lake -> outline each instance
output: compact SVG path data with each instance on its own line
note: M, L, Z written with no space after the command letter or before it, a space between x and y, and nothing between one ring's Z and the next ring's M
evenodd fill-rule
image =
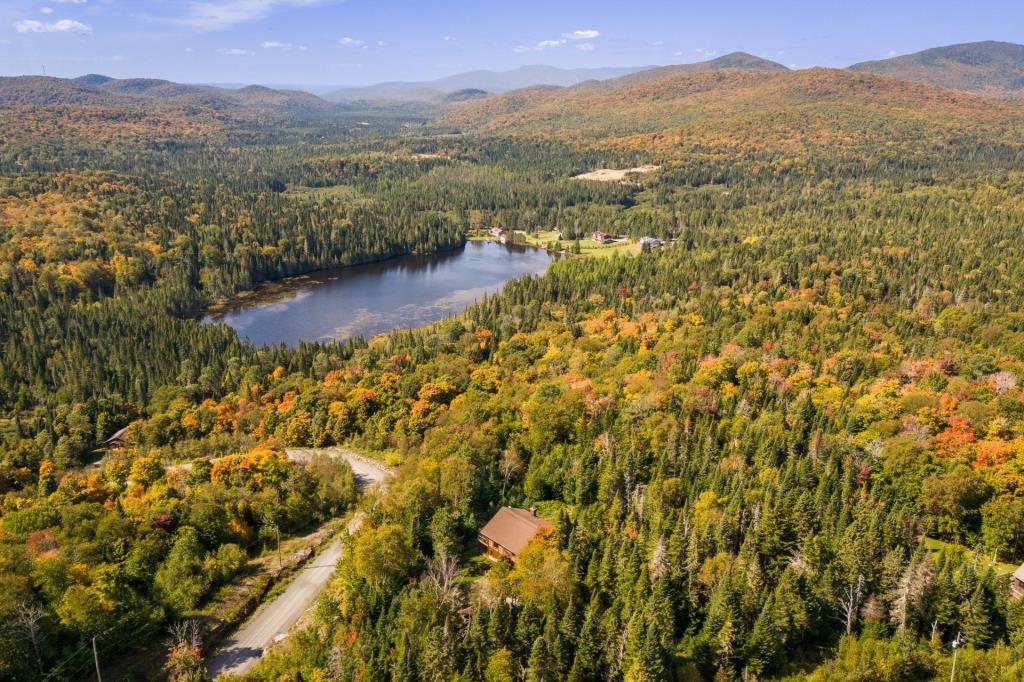
M206 321L224 322L256 345L285 343L293 346L300 341L339 340L355 336L369 337L388 330L421 326L460 312L486 294L498 291L505 282L525 274L542 274L555 256L541 249L488 242L469 242L460 249L439 254L406 256L380 262L322 271L261 286L249 298L208 317Z

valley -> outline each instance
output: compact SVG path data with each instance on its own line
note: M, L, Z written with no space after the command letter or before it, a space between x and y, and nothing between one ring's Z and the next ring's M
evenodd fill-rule
M1024 103L1013 94L1021 46L981 42L845 68L794 68L744 52L654 68L485 72L376 89L327 96L261 87L221 88L150 79L7 77L0 82L0 680L77 680L110 669L121 679L373 680L492 682L738 680L1018 680L1024 670L1024 459ZM268 595L249 621L222 642L202 639L238 621L219 606L284 544L293 548L348 524L319 556ZM600 32L580 29L542 47L568 50ZM336 46L365 55L380 45L351 37ZM299 43L263 48L298 58Z

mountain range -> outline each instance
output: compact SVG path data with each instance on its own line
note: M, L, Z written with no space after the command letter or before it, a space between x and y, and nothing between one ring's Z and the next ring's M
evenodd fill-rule
M573 145L621 149L644 153L644 158L711 153L727 158L736 151L797 150L864 160L882 149L907 161L920 151L922 139L944 147L957 142L955 131L971 129L995 144L1012 138L1024 123L1024 108L1019 101L995 98L850 70L821 68L797 70L764 68L667 71L659 78L637 78L640 74L562 89L538 88L520 90L448 108L436 121L452 131L509 137L557 139Z
M309 93L296 90L278 90L256 85L233 89L228 89L209 86L184 84L158 79L116 79L97 74L90 74L74 79L65 79L41 76L0 77L0 105L59 105L131 106L154 100L183 104L203 105L213 109L235 108L258 108L291 112L324 112L335 110L337 106Z
M784 65L743 52L736 52L698 63L654 67L648 66L583 69L563 69L547 66L525 66L509 71L474 71L425 82L392 82L362 87L341 88L319 96L300 89L272 88L258 85L221 87L210 85L184 84L158 79L116 79L94 73L71 80L38 76L0 77L0 104L130 106L155 100L187 105L201 105L213 110L250 109L285 113L330 114L357 102L380 105L411 104L458 109L496 100L483 106L499 111L513 101L528 99L541 107L564 90L571 99L589 92L618 91L644 83L714 72L755 72L765 74L782 74L791 72ZM1024 45L988 41L935 48L904 56L853 64L846 72L874 75L1000 98L1024 95ZM457 113L446 120L459 121Z
M425 82L391 82L362 87L343 88L321 95L326 99L337 102L372 101L397 102L444 102L449 94L463 90L478 90L491 94L499 94L514 90L542 86L572 87L588 82L593 89L603 87L594 83L629 77L635 82L660 79L671 75L726 69L785 71L784 65L743 52L735 52L710 60L682 65L587 69L563 69L547 66L526 66L510 71L474 71ZM1024 94L1024 45L993 41L985 41L934 48L912 54L853 64L850 70L928 84L951 89L1002 97Z
M342 88L324 95L325 99L336 102L375 101L410 102L439 101L451 93L466 90L479 90L488 93L500 93L523 88L545 85L566 87L590 80L603 80L651 69L651 66L600 68L563 69L551 66L533 65L506 71L481 70L462 73L426 82L387 82L369 86Z

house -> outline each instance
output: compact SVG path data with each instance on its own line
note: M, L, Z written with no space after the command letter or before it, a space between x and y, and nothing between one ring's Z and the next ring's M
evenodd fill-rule
M607 244L613 242L613 237L607 233L600 231L596 231L591 234L591 239L595 242L601 244Z
M505 230L499 227L491 227L488 231L492 237L501 238L505 237Z
M123 447L131 443L132 438L128 431L131 424L122 428L117 431L104 441L104 444L109 448L116 448Z
M505 506L501 508L481 530L478 537L481 544L485 547L488 558L496 560L504 557L514 563L518 556L534 537L553 528L552 524L546 520L537 516L534 510L530 510Z
M1012 594L1016 599L1024 596L1024 563L1011 575L1010 582L1010 586Z
M647 246L653 248L659 246L663 243L662 240L652 236L645 236L640 238L639 242L641 246Z

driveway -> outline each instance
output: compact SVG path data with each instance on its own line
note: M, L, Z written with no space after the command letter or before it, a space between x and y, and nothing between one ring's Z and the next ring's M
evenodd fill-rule
M326 586L342 553L342 542L337 538L296 575L283 593L272 601L263 605L234 635L225 640L208 664L209 675L213 679L222 674L244 675L255 665L269 646L285 637L291 628L312 605ZM345 458L351 465L361 489L374 484L385 486L393 473L381 465L352 451L336 448L321 449L299 449L287 451L288 458L300 463L318 453ZM363 519L357 513L348 525L349 533L355 532Z

